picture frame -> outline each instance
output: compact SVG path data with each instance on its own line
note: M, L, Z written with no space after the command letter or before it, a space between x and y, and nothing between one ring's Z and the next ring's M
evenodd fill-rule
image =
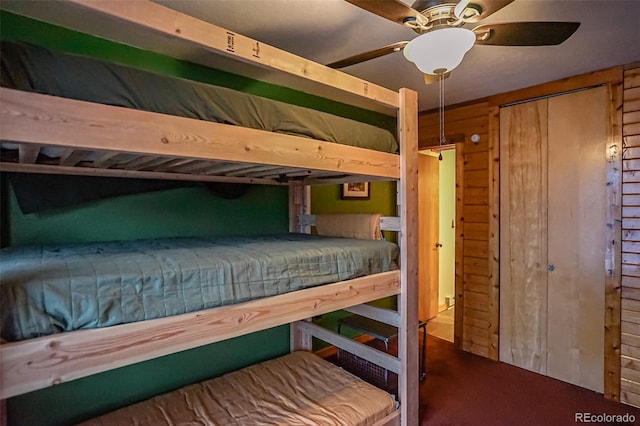
M341 199L346 200L366 200L370 199L370 182L354 182L352 183L345 183L341 185Z

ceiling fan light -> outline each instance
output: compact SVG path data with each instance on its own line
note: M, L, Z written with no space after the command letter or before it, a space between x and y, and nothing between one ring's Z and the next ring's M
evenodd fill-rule
M471 30L463 28L445 28L431 31L414 38L404 49L404 54L407 59L415 64L421 72L429 74L438 74L451 71L460 64L465 54L473 45L476 39L475 35Z

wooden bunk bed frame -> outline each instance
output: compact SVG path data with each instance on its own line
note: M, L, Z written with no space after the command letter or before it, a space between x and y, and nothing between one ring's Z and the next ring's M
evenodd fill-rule
M311 350L311 336L318 337L397 373L400 409L381 424L418 424L418 373L417 158L417 93L407 89L394 92L148 1L67 0L54 7L39 8L27 2L3 2L2 9L108 39L184 59L209 64L212 55L243 62L244 67L275 70L313 87L330 87L341 97L360 97L397 110L399 155L251 129L1 88L0 140L19 144L18 161L0 163L1 171L192 180L290 185L290 232L306 232L314 219L309 214L309 184L386 180L398 180L399 219L385 218L400 235L400 270L388 272L211 310L93 330L83 330L0 345L2 399L153 358L291 322L291 349ZM398 327L398 358L378 351L312 324L308 318L341 309L345 309ZM381 310L364 303L398 294L398 311ZM64 147L64 154L57 161L43 160L39 154L42 146Z

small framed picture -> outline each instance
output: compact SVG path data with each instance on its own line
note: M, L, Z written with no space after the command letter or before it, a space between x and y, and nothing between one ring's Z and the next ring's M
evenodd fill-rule
M342 184L341 193L341 198L347 200L364 200L370 198L370 186L369 182L360 182L356 183L346 183Z

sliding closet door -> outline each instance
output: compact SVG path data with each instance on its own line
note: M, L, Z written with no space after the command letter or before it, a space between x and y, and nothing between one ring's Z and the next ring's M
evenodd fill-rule
M547 330L547 136L547 100L542 100L500 109L500 182L501 223L500 232L500 360L542 374L546 374Z
M604 316L606 201L606 183L607 87L601 87L548 99L549 125L548 166L549 180L548 250L550 269L548 276L548 345L547 374L552 377L602 393L604 384Z
M607 89L602 87L503 108L500 115L501 234L500 239L500 359L505 362L600 392L604 385L604 317L606 194Z

